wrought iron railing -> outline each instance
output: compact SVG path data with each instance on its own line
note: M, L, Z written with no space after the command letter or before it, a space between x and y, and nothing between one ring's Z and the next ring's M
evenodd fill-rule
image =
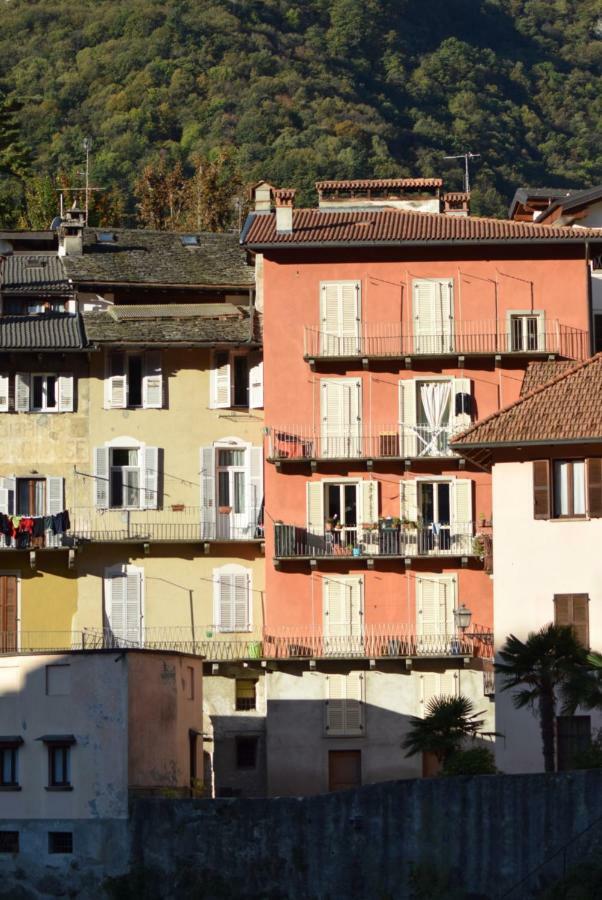
M584 359L589 351L588 335L586 331L563 324L556 320L545 322L545 326L528 335L511 329L507 321L483 320L456 321L449 327L433 334L404 333L400 323L360 323L356 336L340 336L313 326L305 326L305 356L309 358L351 358L355 357L394 358L416 355L476 354L553 354L572 359Z
M158 541L162 542L195 541L250 541L263 539L263 526L259 524L260 510L254 510L247 516L217 513L214 520L206 521L206 510L199 507L177 504L160 510L146 510L99 509L95 507L76 507L71 514L71 536L79 541L109 542L120 541Z
M348 557L352 558L438 556L481 556L481 546L473 536L473 523L456 523L448 525L386 527L368 530L356 527L313 533L306 528L280 523L275 523L275 557L280 559L309 558L333 558Z
M323 432L311 426L298 425L270 427L268 434L268 459L275 461L287 460L342 459L391 459L452 457L456 455L449 445L449 440L467 426L431 426L424 424L389 424L381 426L371 426L367 434L360 426L354 431L350 428L340 432Z

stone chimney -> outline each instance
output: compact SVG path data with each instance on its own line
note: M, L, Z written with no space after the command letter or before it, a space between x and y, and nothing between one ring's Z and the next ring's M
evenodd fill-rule
M276 233L292 233L293 229L293 216L294 200L296 193L296 189L279 189L274 191L274 195L276 211Z
M74 204L66 213L58 229L58 256L69 256L82 255L83 251L83 231L85 223L85 213Z
M466 217L470 215L470 192L448 192L443 194L442 203L442 212L447 215L454 216Z
M253 186L254 204L254 208L256 212L270 212L272 207L272 200L273 186L266 181L261 181Z

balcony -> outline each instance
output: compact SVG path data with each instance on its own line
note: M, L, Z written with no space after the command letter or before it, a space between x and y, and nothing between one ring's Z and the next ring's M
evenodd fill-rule
M217 513L215 521L209 522L203 521L207 511L195 506L175 505L161 510L144 510L100 509L93 507L76 507L71 514L71 537L77 542L97 542L104 543L121 542L144 543L148 542L175 543L189 542L194 543L263 542L263 526L257 523L258 516L254 515L250 523L242 516L235 516Z
M389 623L382 625L365 625L361 634L331 636L314 627L295 626L264 630L260 635L241 640L224 633L217 633L211 626L194 629L184 626L145 628L138 641L124 640L107 629L85 629L81 631L54 631L0 632L0 654L39 653L54 651L117 649L146 649L183 652L201 656L209 662L247 661L254 660L291 661L313 659L370 659L467 657L489 659L493 657L493 637L490 629L475 625L471 635L437 633L417 634L414 625Z
M456 523L448 525L384 527L365 530L359 527L347 527L318 534L309 532L306 528L280 523L275 524L275 545L274 556L277 561L309 560L314 561L366 563L371 567L376 559L404 559L442 557L453 558L483 557L483 544L479 537L474 538L473 523Z
M357 435L348 430L344 433L324 434L310 426L270 427L268 434L268 460L276 465L322 461L353 460L362 461L449 458L458 458L449 445L450 438L464 429L445 426L390 424L371 428L372 434L363 434L359 428Z
M585 359L589 352L588 332L561 323L557 320L546 321L544 330L538 330L534 333L518 335L510 330L507 321L476 320L472 321L455 321L451 329L432 334L404 334L400 323L360 323L358 336L340 336L326 332L314 326L306 326L304 337L304 357L311 362L316 360L399 359L417 357L462 356L512 356L534 358L541 356L555 356L571 359Z

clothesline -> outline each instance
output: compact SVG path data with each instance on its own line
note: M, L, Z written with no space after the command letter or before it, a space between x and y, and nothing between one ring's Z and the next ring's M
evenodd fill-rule
M0 513L0 534L4 536L6 546L12 546L12 541L15 541L15 546L19 549L27 548L35 542L40 547L48 531L53 535L62 534L70 529L71 525L68 511L64 510L56 514L43 516L11 515Z

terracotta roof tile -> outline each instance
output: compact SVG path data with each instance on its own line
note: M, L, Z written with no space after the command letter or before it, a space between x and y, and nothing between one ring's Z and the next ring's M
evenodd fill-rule
M391 209L371 210L334 210L300 209L293 212L293 232L276 233L274 213L251 213L243 229L242 243L251 248L285 245L308 245L312 246L335 245L386 245L436 243L532 243L582 243L590 238L602 241L602 229L559 227L553 228L530 223L486 218L451 216L441 214Z
M426 187L441 188L444 181L440 178L398 178L396 179L370 179L348 180L336 180L316 182L315 186L318 191L327 190L354 190L387 189L412 188Z
M566 368L552 380L538 386L515 402L485 418L451 441L456 449L489 446L493 444L510 444L547 441L551 443L558 441L583 440L589 438L602 439L602 352L592 358Z
M575 360L545 360L543 361L536 361L529 363L522 382L520 396L522 397L560 375L575 367Z

